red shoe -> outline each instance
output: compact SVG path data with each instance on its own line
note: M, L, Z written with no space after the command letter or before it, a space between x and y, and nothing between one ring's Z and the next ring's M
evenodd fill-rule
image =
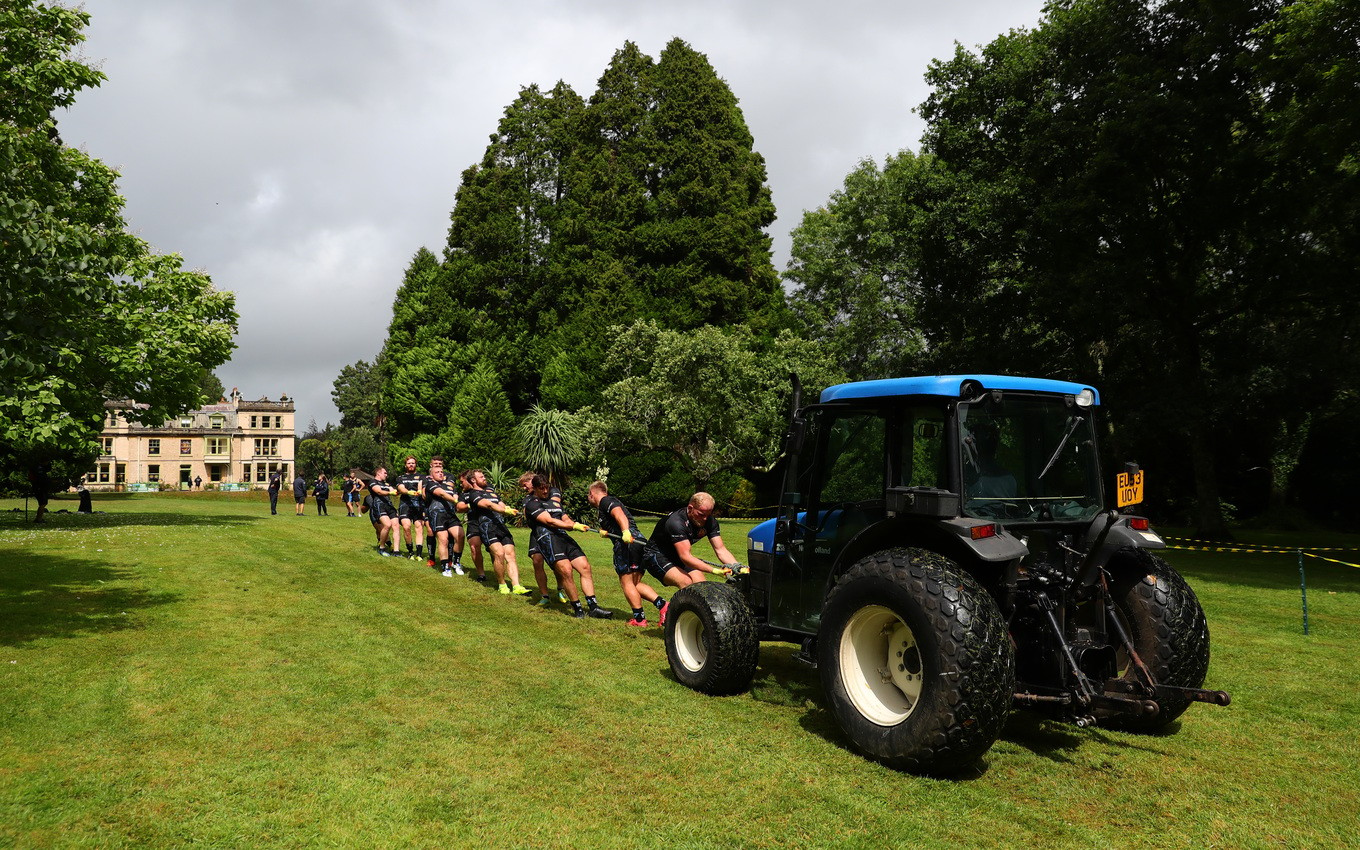
M436 566L436 562L432 559L428 559L430 560L427 560L427 566L432 568Z
M645 619L630 618L625 625L637 627L646 627L649 625Z
M669 605L669 602L665 602L659 610L659 619L660 625L665 626Z

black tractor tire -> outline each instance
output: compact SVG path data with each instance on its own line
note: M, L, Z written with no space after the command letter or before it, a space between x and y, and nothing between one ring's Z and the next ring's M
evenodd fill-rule
M718 696L740 693L748 689L755 673L759 651L757 628L751 611L743 596L735 589L726 585L705 581L692 584L678 591L668 604L664 636L668 662L675 677L683 684L702 693Z
M919 549L893 549L876 553L853 564L838 580L826 599L818 642L818 665L830 708L850 741L864 754L895 769L934 775L952 775L972 768L1001 734L1015 693L1014 648L995 600L966 572L943 555Z
M1128 547L1120 550L1111 560L1108 567L1112 600L1136 651L1157 683L1188 688L1201 688L1205 680L1210 662L1210 641L1206 618L1194 592L1179 574L1160 557L1144 549ZM1151 732L1163 728L1178 718L1192 702L1188 696L1164 693L1157 700L1161 709L1152 716L1116 715L1105 720L1104 725L1130 731ZM1136 673L1122 647L1117 653L1119 672L1123 678L1134 679Z

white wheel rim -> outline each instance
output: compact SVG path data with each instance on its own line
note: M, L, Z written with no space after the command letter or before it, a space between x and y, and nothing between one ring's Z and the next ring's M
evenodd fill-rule
M923 682L921 655L912 631L892 610L874 605L862 608L853 615L841 635L839 650L840 676L849 699L862 716L880 726L893 726L908 718L920 700Z
M695 612L686 610L677 616L674 627L675 645L679 662L688 671L692 673L700 672L705 665L708 653L703 641L704 631L703 622Z

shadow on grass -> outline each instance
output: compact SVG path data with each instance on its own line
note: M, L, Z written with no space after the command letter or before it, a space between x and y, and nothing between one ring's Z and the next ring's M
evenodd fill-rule
M1099 743L1108 747L1156 753L1155 747L1145 746L1137 741L1115 736L1100 728L1081 729L1071 724L1051 719L1030 711L1013 711L1002 735L1002 739L1022 747L1035 755L1057 763L1073 763L1072 754L1087 744ZM1175 721L1158 730L1145 733L1138 736L1153 741L1176 734L1181 728L1180 721Z
M62 513L59 507L53 502L53 510L46 515L42 524L32 523L32 513L26 522L23 512L6 511L0 514L0 531L13 531L22 529L52 531L76 531L101 528L168 526L188 526L235 527L260 522L264 517L231 515L218 515L189 512L176 513L120 511L110 511L82 514L74 512Z
M139 580L133 570L116 565L83 558L72 558L46 551L14 553L0 570L0 646L14 647L42 638L66 638L138 628L135 612L178 601L178 594L154 593L125 583Z

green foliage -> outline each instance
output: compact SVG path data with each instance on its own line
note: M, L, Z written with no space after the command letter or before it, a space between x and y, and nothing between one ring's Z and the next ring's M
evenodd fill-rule
M427 249L421 247L412 258L395 298L387 339L370 376L356 369L346 387L345 403L351 411L350 420L371 424L375 419L359 420L360 412L367 414L375 397L373 382L378 384L381 411L389 417L391 433L399 438L433 430L439 426L456 390L451 364L458 341L446 333L446 323L440 319L451 308L441 296L441 269L438 259ZM342 372L335 389L341 390L340 381L347 376Z
M508 398L489 362L478 362L461 383L453 400L446 426L440 436L448 442L431 444L431 448L442 448L446 461L456 457L457 463L450 463L452 468L487 467L491 462L518 463L522 449L516 431L517 422L511 410Z
M614 446L673 451L696 485L702 486L722 470L766 467L777 459L779 438L787 424L790 373L798 373L809 389L821 389L840 378L827 363L787 330L770 343L761 343L745 325L724 329L705 326L691 331L664 329L652 321L641 321L618 331L607 361L609 372L619 378L605 390L603 403L594 418L595 433Z
M217 376L212 370L204 369L199 384L200 395L203 400L202 404L214 404L224 399L226 394L225 387Z
M155 423L199 404L202 374L229 358L237 319L232 294L215 291L206 274L183 270L179 256L152 254L147 244L128 233L115 183L117 174L95 158L61 143L51 112L72 103L76 93L103 80L103 74L72 57L89 17L82 11L12 0L0 6L0 254L6 278L0 297L0 461L17 466L87 456L103 419L105 398L133 398L141 405L127 414L136 421Z
M864 161L846 177L843 188L834 194L826 206L806 213L792 235L792 257L784 278L798 286L790 296L790 307L805 337L822 349L853 380L888 378L908 373L923 354L923 334L915 311L921 288L920 255L921 248L920 209L929 201L933 175L938 169L932 159L905 152L888 158L881 170L871 161Z
M380 374L381 370L376 364L372 365L361 359L353 364L343 367L333 384L332 399L341 416L340 427L347 429L375 426L380 416L381 382Z
M516 431L522 446L522 458L531 469L544 473L559 487L565 479L565 473L585 457L585 430L580 416L566 411L547 409L535 404L518 423Z

